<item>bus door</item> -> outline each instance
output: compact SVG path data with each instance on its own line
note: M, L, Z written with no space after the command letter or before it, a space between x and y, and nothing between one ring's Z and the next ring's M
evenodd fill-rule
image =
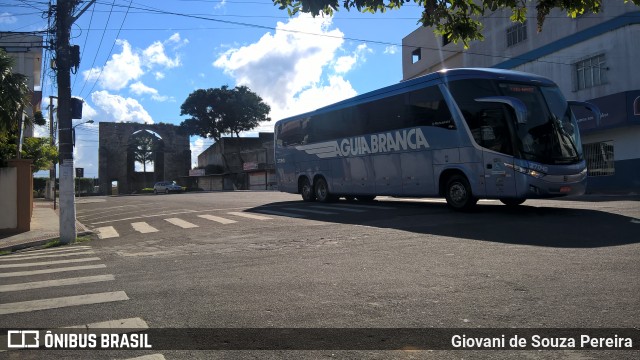
M513 167L514 159L512 142L506 116L502 108L486 108L481 111L479 118L479 128L473 130L475 139L483 148L484 174L485 174L486 196L495 198L508 197L512 197L516 195L515 173Z

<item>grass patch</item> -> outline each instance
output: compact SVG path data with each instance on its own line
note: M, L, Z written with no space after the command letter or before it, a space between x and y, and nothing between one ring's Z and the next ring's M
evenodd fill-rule
M41 246L42 249L57 247L63 245L60 241L59 239L54 239L50 241Z
M0 252L0 256L4 255L11 254L11 251L7 250L1 250Z

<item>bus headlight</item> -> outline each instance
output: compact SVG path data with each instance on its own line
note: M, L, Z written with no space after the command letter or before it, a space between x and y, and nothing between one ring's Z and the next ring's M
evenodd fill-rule
M505 166L521 173L537 178L542 178L547 175L546 174L539 171L534 170L530 169L517 165L506 163L504 163Z

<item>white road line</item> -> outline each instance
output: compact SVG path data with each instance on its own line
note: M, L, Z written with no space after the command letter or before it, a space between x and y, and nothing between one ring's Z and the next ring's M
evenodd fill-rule
M115 276L108 274L110 275L104 275L70 278L24 283L7 285L0 285L0 293L3 292L19 291L43 288L52 287L73 285L115 280Z
M247 213L239 212L230 212L227 214L248 218L260 220L268 220L273 218L257 215Z
M165 357L161 354L153 354L149 355L146 355L138 357L125 359L123 360L165 360Z
M158 229L155 228L149 225L148 223L144 222L133 222L135 223L131 223L132 227L137 231L141 233L147 233L158 232Z
M7 264L0 265L0 269L5 268L30 267L33 266L44 266L60 264L75 263L83 262L98 261L101 259L97 257L89 257L91 258L71 259L53 261L39 262L29 263Z
M330 206L320 205L314 205L309 207L320 209L333 210L350 212L354 212L359 213L366 212L366 210L357 209L353 209L344 207L341 205Z
M211 215L198 215L198 217L213 221L223 224L227 224L236 223L237 221L220 217L215 216Z
M84 325L79 325L64 327L64 329L74 329L79 328L88 330L105 329L109 329L113 330L120 329L133 330L137 331L141 329L149 329L148 324L141 318L137 317L135 318L130 318L124 319L112 320L101 322L92 323Z
M36 255L47 254L62 253L67 252L82 251L86 251L92 248L88 246L75 246L73 247L60 247L38 250L28 251L24 253L20 253L2 256L1 259L8 258L15 258L30 257Z
M169 213L163 213L147 215L143 215L139 216L123 218L90 223L91 225L95 225L109 223L133 220L138 219L158 217L162 217L170 215L182 214L189 213L198 213L216 211L239 210L247 209L247 207L237 207L233 208L218 208L214 209L194 210L181 211L177 212Z
M194 228L199 227L199 226L186 221L178 218L168 218L164 220L174 225L178 226L182 228Z
M95 265L90 265L70 267L58 268L51 268L40 270L23 271L17 272L4 273L0 273L0 278L14 277L23 276L30 276L34 275L47 274L60 272L75 271L95 269L102 268L106 268L106 264L99 264Z
M102 239L118 237L120 236L113 226L109 226L105 227L101 227L94 229L97 231L98 235L99 238Z
M82 255L90 255L96 253L93 251L87 251L85 252L64 253L52 254L38 255L18 257L14 257L0 258L0 262L7 261L20 261L36 259L49 258L62 257Z
M304 215L291 213L277 211L261 209L262 210L258 210L258 212L268 214L281 216L297 218L305 218L305 216Z
M314 214L327 215L336 215L339 213L316 210L306 209L300 208L284 207L281 209L289 211L296 211L310 213Z
M53 309L58 308L93 304L120 301L128 300L129 299L124 291L117 291L115 292L109 292L81 295L56 298L44 299L20 302L0 304L0 315L29 312L33 311Z

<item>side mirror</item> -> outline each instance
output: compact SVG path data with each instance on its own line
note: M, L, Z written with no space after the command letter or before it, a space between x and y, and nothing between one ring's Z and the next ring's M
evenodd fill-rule
M489 97L478 98L474 100L478 102L498 103L502 103L507 105L514 109L516 115L517 123L520 124L527 124L527 109L525 104L520 100L516 98L507 96L493 96Z
M601 118L602 115L600 110L597 106L593 104L588 102L578 101L568 101L569 106L581 106L592 112L595 116L596 126L599 127Z

